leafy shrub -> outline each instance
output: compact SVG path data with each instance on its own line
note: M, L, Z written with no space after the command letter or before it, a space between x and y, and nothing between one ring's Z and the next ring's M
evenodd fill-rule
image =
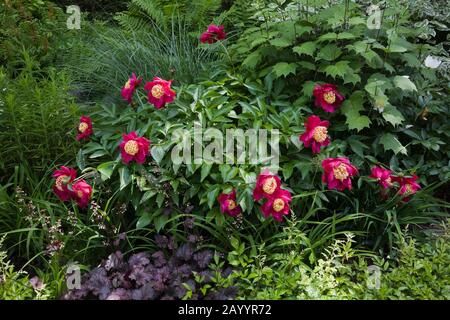
M229 285L238 286L238 299L374 299L443 299L447 300L450 294L448 264L450 257L450 248L448 242L448 224L446 224L447 235L442 235L435 239L429 238L426 243L420 244L413 240L401 240L398 244L397 261L386 261L376 256L363 258L352 246L352 236L348 235L346 240L337 240L328 248L324 251L323 256L314 266L308 267L291 244L286 244L283 248L285 252L275 255L266 255L263 248L252 254L248 251L237 256L235 251L228 253L228 259L236 268L226 280L222 279L219 274L214 278L217 286L227 287ZM239 250L240 243L236 243L235 250Z
M56 40L60 37L62 29L66 27L61 18L61 10L52 3L48 1L36 0L25 0L17 1L5 0L0 5L0 63L7 67L8 73L14 76L25 66L28 60L33 60L42 67L47 66L55 57L56 50L52 50Z
M157 235L154 239L159 250L151 254L144 252L134 254L125 262L122 252L118 251L110 255L107 260L103 262L101 266L84 275L81 288L70 291L65 295L65 299L97 298L103 300L153 300L158 299L169 300L185 298L198 299L212 298L229 293L232 298L233 290L228 288L225 293L212 293L211 289L210 295L206 296L204 292L212 286L207 284L211 282L208 266L213 257L212 250L201 250L198 246L198 239L192 235L187 243L182 244L178 247L172 237ZM201 283L198 288L195 279L201 279Z
M6 252L0 251L0 300L26 300L30 299L39 300L45 300L50 298L50 292L44 283L37 277L29 278L26 272L20 271L16 271L14 266L8 261ZM0 239L0 249L2 248L4 237Z
M50 71L48 77L40 79L30 70L23 72L14 80L8 78L2 69L0 69L0 132L1 130L0 141L3 147L0 153L0 181L5 181L13 174L17 163L30 176L43 174L56 162L66 162L74 153L73 128L77 120L78 109L72 98L68 93L70 82L65 74Z

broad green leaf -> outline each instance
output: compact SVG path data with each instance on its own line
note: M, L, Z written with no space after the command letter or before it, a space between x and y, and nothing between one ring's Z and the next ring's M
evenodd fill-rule
M136 224L136 228L139 229L143 228L147 226L151 223L151 218L148 212L146 212L139 218Z
M85 159L82 148L81 148L77 154L76 159L77 166L81 169L79 170L84 170L85 168Z
M304 54L312 57L313 56L316 49L316 43L311 41L312 42L307 42L303 43L299 46L294 47L293 50L296 53L300 55Z
M212 164L203 163L202 165L201 174L201 182L203 182L203 181L209 174L212 167Z
M407 150L406 149L393 134L389 133L386 133L381 136L380 141L380 142L383 146L385 151L391 150L396 154L401 153L406 155L407 154Z
M405 91L417 91L417 89L414 83L410 81L408 77L406 76L395 76L393 80L394 85L399 88Z
M120 186L120 190L122 190L129 185L131 181L131 176L128 167L124 166L123 166L119 168Z
M405 120L403 116L399 110L393 106L390 105L386 107L382 114L384 119L390 123L395 127L398 124L400 124Z
M255 51L247 56L244 60L242 64L247 67L251 69L254 69L258 64L261 60L262 56L260 52L259 51Z
M108 180L111 177L114 170L115 164L115 162L111 161L110 162L106 162L101 164L97 167L97 170L101 173L101 177L102 181Z
M154 223L156 231L158 232L162 230L167 222L169 218L169 215L165 214L162 214L160 215L154 219Z
M274 70L276 76L279 77L283 76L285 77L290 74L295 74L297 66L295 63L291 63L281 62L273 66L273 70Z
M276 47L284 48L285 47L292 45L292 41L289 40L284 38L277 38L270 41L270 44Z
M157 146L155 146L151 148L151 154L154 160L159 164L164 157L165 151L163 147Z

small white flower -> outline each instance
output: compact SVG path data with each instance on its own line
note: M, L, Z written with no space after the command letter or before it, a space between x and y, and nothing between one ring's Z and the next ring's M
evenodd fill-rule
M424 64L425 66L429 68L434 69L438 68L439 66L442 62L441 60L437 58L430 55L425 59Z

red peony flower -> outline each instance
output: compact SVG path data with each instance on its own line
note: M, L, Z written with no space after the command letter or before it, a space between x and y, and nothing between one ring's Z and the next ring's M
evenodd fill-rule
M328 158L322 161L322 167L324 171L322 178L322 181L327 184L329 189L336 189L340 191L347 189L351 190L352 186L350 178L358 174L357 168L352 165L347 158L343 157L338 158Z
M82 116L80 119L80 121L77 130L78 133L76 137L77 141L87 138L93 134L93 132L92 121L90 117L86 116Z
M324 111L329 112L335 112L341 105L345 97L338 92L336 86L331 84L325 84L321 85L317 85L314 87L313 94L315 98L315 107L321 107Z
M218 26L211 24L208 28L206 32L202 33L200 37L201 44L202 43L207 43L211 44L216 42L220 40L224 40L226 38L226 34L224 31L224 26L222 25Z
M233 191L229 194L227 194L223 193L218 196L218 200L220 204L220 208L222 213L225 213L232 217L236 217L237 216L242 212L241 207L237 205L236 200L236 192L234 188Z
M418 176L416 175L411 176L413 177L394 177L394 176L391 178L393 182L397 182L399 184L399 188L398 193L403 196L404 196L403 201L408 202L410 199L409 195L410 196L416 193L421 187L416 181L418 180Z
M53 187L53 191L58 197L62 201L69 201L72 197L72 192L68 188L68 184L72 182L76 177L77 174L75 169L70 168L68 167L63 166L58 170L54 171L53 176L55 179L55 183Z
M281 182L278 176L272 174L267 170L258 176L255 188L253 192L253 197L256 202L263 198L272 198L276 192L280 189Z
M292 197L289 191L281 189L278 189L262 206L262 212L265 218L271 216L278 221L282 221L284 215L289 214L290 207L289 205Z
M86 208L88 204L92 194L92 187L83 180L82 179L77 181L72 185L73 198L77 203L77 205L81 208Z
M121 94L124 100L127 100L130 105L132 102L132 98L137 86L142 82L142 78L137 79L135 73L132 73L132 75L124 86L121 91Z
M329 121L323 121L317 116L313 115L308 117L304 124L306 129L306 131L298 138L303 142L305 147L312 147L313 153L319 153L322 146L329 146L330 142L327 129L329 125Z
M371 175L368 177L378 180L380 184L383 189L387 189L391 187L392 186L391 171L387 169L384 169L380 167L376 166L371 169Z
M142 164L145 162L146 158L149 153L149 148L151 141L145 138L146 137L141 137L137 136L136 132L131 132L131 133L123 135L123 139L120 145L122 159L125 164L127 164L131 161L135 160L137 163Z
M174 101L174 96L175 98L176 93L171 87L172 80L168 81L161 79L155 76L152 82L147 82L144 87L145 90L148 91L148 102L154 105L158 109L162 108L167 104L165 103L170 103Z

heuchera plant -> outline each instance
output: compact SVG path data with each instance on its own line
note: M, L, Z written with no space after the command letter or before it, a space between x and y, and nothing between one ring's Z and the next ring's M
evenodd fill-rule
M192 293L191 299L233 299L237 293L233 288L210 290L205 296L199 288L200 284L195 281L195 274L203 279L203 284L212 284L211 278L213 274L208 267L213 257L213 252L209 250L198 250L199 237L191 234L188 238L189 241L177 246L173 238L162 235L156 235L155 240L158 250L153 253L142 252L134 254L126 260L120 251L114 252L98 267L83 276L80 289L71 290L64 295L64 299L70 300L81 299L122 300L169 300L180 299L184 297L188 288ZM231 273L231 269L225 269L221 274L225 278Z

